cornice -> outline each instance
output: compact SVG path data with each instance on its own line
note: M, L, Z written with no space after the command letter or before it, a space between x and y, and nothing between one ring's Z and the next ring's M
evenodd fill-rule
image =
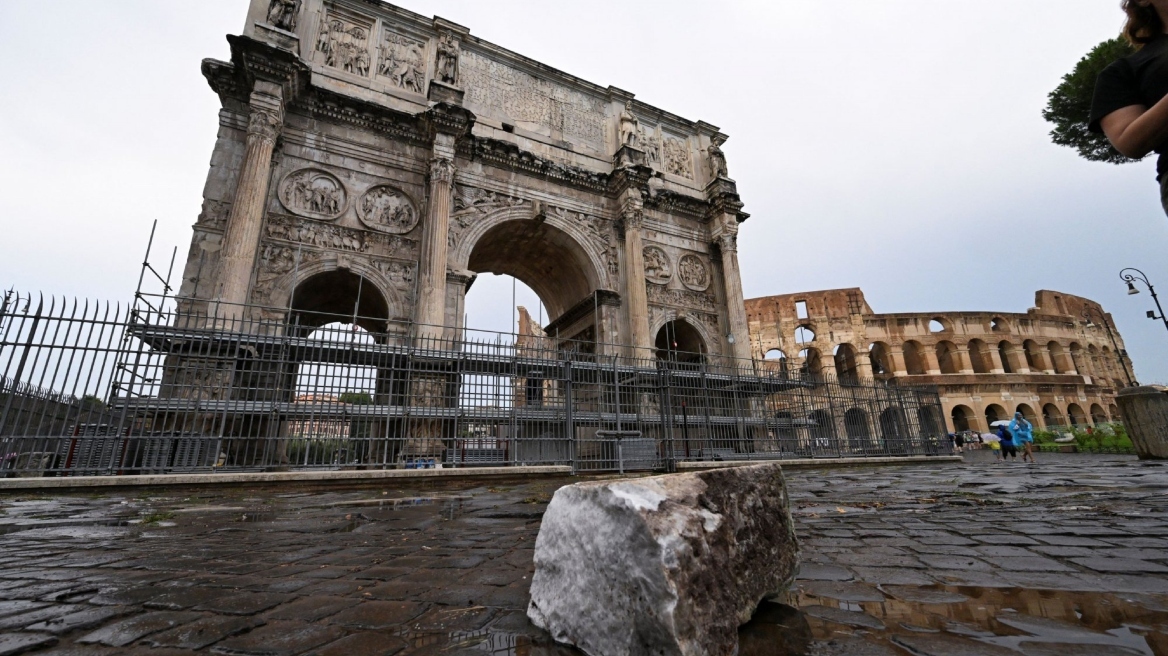
M473 137L465 141L460 153L470 159L477 160L502 168L518 171L558 183L588 191L604 193L609 189L609 175L561 164L521 149L516 145L503 141L481 137Z
M430 142L427 128L422 122L420 117L401 112L373 103L313 87L312 92L303 96L295 103L294 107L309 114L314 118L347 124L384 135L398 138L413 145L427 147Z

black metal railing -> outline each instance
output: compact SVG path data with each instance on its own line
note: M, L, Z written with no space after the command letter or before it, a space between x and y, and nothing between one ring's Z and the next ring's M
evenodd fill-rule
M936 454L945 449L943 416L936 388L902 388L888 382L838 380L788 371L769 362L577 342L540 335L489 333L458 327L428 327L363 317L316 318L307 326L293 312L251 307L224 309L169 299L131 304L86 303L9 294L0 313L0 476L33 476L332 469L569 465L576 471L673 470L679 462Z

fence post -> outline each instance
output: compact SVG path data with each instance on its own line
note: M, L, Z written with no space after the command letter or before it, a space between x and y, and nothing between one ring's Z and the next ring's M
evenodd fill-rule
M12 392L7 395L3 412L0 415L0 429L7 425L7 421L16 392L21 380L33 342L40 323L43 306L43 298L41 298L34 316L33 322L14 376Z
M565 352L562 357L564 358L564 370L563 393L565 408L565 435L568 446L568 454L572 475L576 475L578 471L574 425L572 382L572 362L569 354Z
M668 361L661 360L657 362L659 382L659 403L661 422L663 432L662 437L666 447L665 468L667 472L672 473L677 472L672 416L671 393L671 372L668 366Z

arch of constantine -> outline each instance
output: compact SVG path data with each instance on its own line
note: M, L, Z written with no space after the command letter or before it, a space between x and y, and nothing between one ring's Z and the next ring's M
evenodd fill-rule
M1038 427L1088 425L1121 420L1115 400L1116 391L1132 384L1135 376L1122 339L1109 314L1092 300L1046 289L1035 293L1035 306L1024 313L984 312L874 313L859 287L771 296L746 300L752 353L774 366L847 380L887 379L898 384L938 386L950 430L988 430L989 424L1021 412Z
M598 86L481 40L464 27L440 18L427 18L385 3L356 0L252 0L242 35L230 37L232 61L205 60L201 70L221 101L218 135L179 295L191 310L225 317L278 318L291 310L300 326L312 328L349 316L372 332L448 338L462 329L464 296L479 272L513 275L537 292L549 311L548 335L601 345L652 349L660 336L683 325L701 354L750 357L736 251L737 226L747 218L719 146L728 138L715 127L642 103L620 88Z

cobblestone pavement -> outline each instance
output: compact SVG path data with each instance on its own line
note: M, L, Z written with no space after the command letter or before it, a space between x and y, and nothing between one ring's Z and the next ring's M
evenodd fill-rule
M534 540L545 503L562 480L468 489L232 490L0 497L0 653L139 654L343 655L386 654L575 654L532 627L524 616ZM765 604L741 633L741 654L833 655L1168 655L1168 464L1148 464L1124 457L1056 455L1035 466L993 463L986 452L974 452L960 465L793 471L787 475L805 559L799 580L784 604Z

